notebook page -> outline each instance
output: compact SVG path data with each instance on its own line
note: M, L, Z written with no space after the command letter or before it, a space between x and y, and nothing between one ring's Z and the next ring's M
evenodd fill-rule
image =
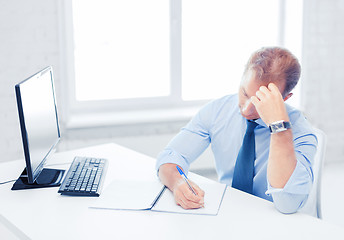
M213 215L217 215L226 189L226 185L217 182L191 173L189 175L189 179L196 183L201 189L205 191L204 208L186 210L179 206L175 202L174 197L171 191L167 189L165 191L158 201L152 209L152 211L168 212L173 213L190 214Z
M91 207L92 208L106 209L121 210L147 210L151 209L153 203L156 198L162 190L164 186L158 180L146 181L115 180L110 183L108 187L106 187L100 196Z

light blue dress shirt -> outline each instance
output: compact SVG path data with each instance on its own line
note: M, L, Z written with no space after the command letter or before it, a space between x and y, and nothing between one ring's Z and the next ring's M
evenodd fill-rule
M203 107L183 129L174 137L163 151L158 155L156 167L157 171L161 165L167 163L174 163L180 165L186 173L190 165L210 144L215 158L215 163L219 181L231 186L235 163L239 151L241 147L246 128L246 119L241 115L238 103L238 95L234 94L212 101ZM278 210L285 213L291 213L297 211L304 203L307 198L311 188L313 180L312 164L316 152L317 144L317 140L312 128L300 111L286 104L292 128L297 165L289 180L283 189L279 189L271 187L267 179L267 166L269 154L270 138L270 131L266 124L260 119L255 121L259 124L255 129L256 155L253 184L253 194L257 196L273 202Z

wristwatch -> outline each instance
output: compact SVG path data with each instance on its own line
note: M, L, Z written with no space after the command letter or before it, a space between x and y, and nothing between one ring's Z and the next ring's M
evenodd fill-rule
M269 125L270 132L273 133L271 134L281 132L291 128L291 123L287 121L281 120L279 121L274 122L270 124Z

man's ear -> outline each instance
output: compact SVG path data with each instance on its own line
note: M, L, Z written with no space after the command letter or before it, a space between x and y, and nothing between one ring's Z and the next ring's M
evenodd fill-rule
M294 93L289 93L284 99L284 101L288 100L293 94Z

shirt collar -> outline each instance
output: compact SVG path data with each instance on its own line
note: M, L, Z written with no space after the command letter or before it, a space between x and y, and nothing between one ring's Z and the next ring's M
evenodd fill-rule
M268 128L268 127L265 123L261 118L258 119L254 121L259 125L263 127Z
M259 125L263 127L267 128L269 127L265 124L264 120L263 122L261 118L258 119L254 121ZM240 109L238 106L238 115L239 113L241 117L244 118L241 114Z

